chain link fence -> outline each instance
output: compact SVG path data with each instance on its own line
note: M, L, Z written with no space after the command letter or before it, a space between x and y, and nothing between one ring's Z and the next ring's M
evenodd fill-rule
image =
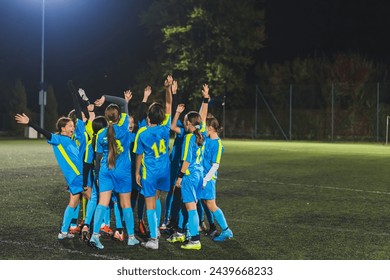
M387 117L390 113L390 84L378 83L355 84L349 83L342 84L330 83L323 85L313 85L307 84L296 85L292 84L256 86L252 93L248 93L253 103L246 108L237 110L229 109L229 98L223 98L220 106L215 108L214 113L224 126L222 137L231 138L271 139L292 140L341 141L368 141L385 142L387 138Z

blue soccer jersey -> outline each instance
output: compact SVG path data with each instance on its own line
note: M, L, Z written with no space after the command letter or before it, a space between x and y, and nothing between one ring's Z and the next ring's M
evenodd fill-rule
M182 160L190 163L188 169L186 173L186 175L188 175L195 171L199 172L203 172L203 165L202 165L204 150L204 142L202 146L198 146L196 143L196 138L195 134L191 133L185 134L182 153ZM204 122L202 122L200 133L204 136L202 137L206 138L206 131L205 127L206 127Z
M48 140L48 143L52 145L55 156L58 163L67 183L69 187L71 192L74 194L82 191L82 180L80 186L74 186L74 182L76 178L82 177L82 162L79 149L75 141L73 141L70 137L58 134L52 134L51 140Z
M141 191L143 195L147 197L154 196L157 189L164 191L169 191L170 185L170 180L169 176L170 172L169 147L170 128L171 124L171 118L169 114L166 114L165 119L161 125L152 126L146 126L139 129L136 136L133 151L136 155L143 154L142 167L141 169L142 187Z
M108 161L108 156L109 152L107 136L108 127L105 128L99 131L97 135L96 149L96 153L101 153L103 154L100 165L99 180L99 187L101 192L113 190L119 193L128 193L131 189L131 174L129 171L131 167L131 163L130 154L128 148L130 144L130 135L128 131L129 121L128 114L122 113L119 122L113 125L117 148L117 154L115 167L109 170Z
M204 168L203 173L204 177L209 171L214 163L220 163L221 157L224 151L224 147L220 138L213 139L207 138L206 138L204 154L203 161L203 166ZM212 180L218 179L217 178L217 173L216 171L212 178Z

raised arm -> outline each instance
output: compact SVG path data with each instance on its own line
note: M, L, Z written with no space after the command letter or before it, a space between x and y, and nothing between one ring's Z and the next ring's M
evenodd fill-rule
M185 105L183 104L179 104L176 109L175 115L172 121L171 126L171 130L178 134L181 132L180 129L181 128L177 126L177 123L181 113L184 111L185 107Z
M172 88L173 79L171 75L168 75L166 81L165 79L164 85L166 89L166 114L172 115L172 91L171 86Z
M207 84L204 84L202 88L203 101L201 107L199 114L201 115L203 123L204 122L205 122L207 117L208 109L208 103L210 98L209 93L209 88Z
M16 114L15 119L17 123L27 125L31 127L41 134L44 135L47 140L51 140L52 136L52 133L40 127L36 124L31 121L28 116L23 113L21 114Z
M101 98L95 101L95 106L99 107L103 105L104 103L105 102L114 103L120 106L121 112L124 113L128 114L128 106L126 101L124 98L108 95L103 95Z
M142 101L139 107L137 117L137 121L140 122L144 119L146 119L147 103L148 99L152 92L152 90L150 86L147 86L144 90L143 100Z

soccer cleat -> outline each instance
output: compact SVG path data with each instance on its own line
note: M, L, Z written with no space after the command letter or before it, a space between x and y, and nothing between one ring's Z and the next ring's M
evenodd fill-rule
M105 236L111 236L113 235L113 231L112 230L109 226L106 225L100 228L100 234L104 235Z
M89 229L87 225L84 225L82 228L81 235L81 239L84 241L89 241L90 237L90 234Z
M142 246L149 249L157 250L159 246L158 239L150 239L150 240L146 242L142 242L141 245Z
M176 232L170 236L167 240L168 242L173 243L180 242L184 242L186 240L186 236L182 233Z
M104 249L104 247L100 241L99 236L98 234L93 234L90 239L89 243L91 247L96 247L98 249Z
M205 236L212 238L213 238L215 237L217 233L217 229L209 229L205 234Z
M164 223L160 226L160 230L165 230L167 227L168 226Z
M73 234L66 232L60 232L58 235L58 240L69 239L74 238L74 234Z
M233 233L229 228L227 229L222 231L220 235L212 239L215 241L217 241L221 242L227 240L225 239L229 239L233 238Z
M147 234L146 227L142 219L141 221L140 219L138 227L139 231L140 234L146 236Z
M136 239L134 235L130 235L128 239L128 246L132 246L137 245L140 243L139 240Z
M119 241L124 241L124 233L122 230L121 234L118 230L116 230L113 236L113 239Z
M82 229L78 226L70 226L69 229L69 233L72 234L80 234L81 230Z
M200 250L201 248L201 244L199 240L195 241L190 241L192 240L188 241L189 242L183 245L181 245L182 250L183 249L192 250Z

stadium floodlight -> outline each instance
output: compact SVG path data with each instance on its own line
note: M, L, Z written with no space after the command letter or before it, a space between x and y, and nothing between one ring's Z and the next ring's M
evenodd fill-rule
M42 0L42 24L41 28L42 32L41 43L41 75L40 88L39 95L40 115L40 125L43 129L44 127L44 114L46 102L46 94L44 82L44 48L45 28L45 0Z

